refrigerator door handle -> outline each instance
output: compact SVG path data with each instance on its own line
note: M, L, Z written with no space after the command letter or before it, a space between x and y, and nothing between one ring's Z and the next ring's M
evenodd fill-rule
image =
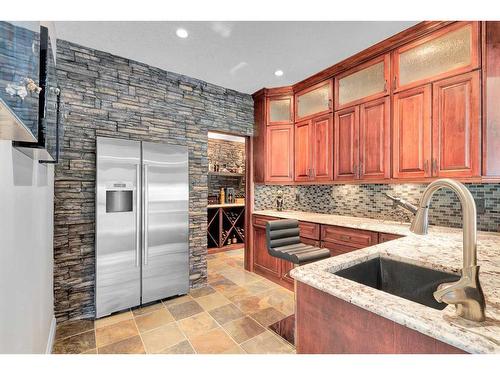
M143 188L144 192L143 199L143 213L144 217L143 224L144 222L143 235L143 241L144 251L143 255L144 259L144 265L148 265L148 199L149 201L148 192L148 168L147 164L143 164Z
M140 222L141 224L140 215L140 202L141 204L140 197L140 164L136 164L136 203L135 207L136 211L136 262L136 267L140 267L140 247L141 243L140 238Z

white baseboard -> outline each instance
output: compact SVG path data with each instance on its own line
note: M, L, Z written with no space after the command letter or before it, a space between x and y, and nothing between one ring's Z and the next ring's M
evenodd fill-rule
M50 329L47 342L46 350L46 354L51 354L55 337L56 327L57 322L55 317L53 317L51 323Z

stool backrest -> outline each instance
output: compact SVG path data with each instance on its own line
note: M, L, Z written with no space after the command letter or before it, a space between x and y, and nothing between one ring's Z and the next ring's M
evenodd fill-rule
M268 251L271 249L283 246L291 245L301 243L300 238L298 220L290 219L280 220L268 221L266 225L266 238Z

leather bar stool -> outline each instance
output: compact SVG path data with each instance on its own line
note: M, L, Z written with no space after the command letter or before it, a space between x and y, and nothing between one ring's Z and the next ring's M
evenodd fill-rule
M298 266L330 257L330 253L328 249L313 246L305 244L300 241L299 228L298 221L291 219L282 220L268 221L266 225L266 236L268 253L272 256L291 262Z

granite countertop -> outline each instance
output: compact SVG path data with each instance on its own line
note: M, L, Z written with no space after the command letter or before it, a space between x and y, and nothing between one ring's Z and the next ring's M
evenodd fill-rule
M256 214L284 218L292 218L305 221L401 235L405 237L330 258L293 269L290 274L295 279L395 322L471 353L500 353L500 234L478 231L477 241L478 263L480 267L480 280L486 300L486 321L480 323L468 321L455 315L455 306L450 305L440 311L372 288L332 274L337 271L379 256L389 257L393 259L426 267L456 273L462 269L462 229L430 226L428 235L424 236L415 235L409 231L409 224L389 221L304 212L267 210L253 212Z

